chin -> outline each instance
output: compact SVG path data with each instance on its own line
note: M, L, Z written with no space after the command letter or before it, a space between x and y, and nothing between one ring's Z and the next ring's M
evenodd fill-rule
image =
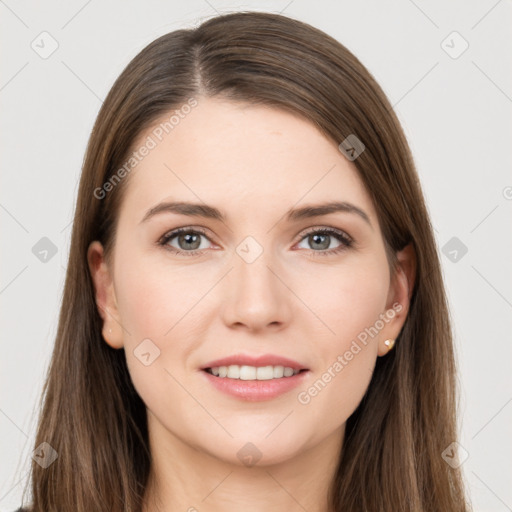
M280 436L272 434L267 439L259 434L251 436L251 432L245 432L243 436L238 436L226 443L217 443L215 447L208 447L207 450L212 456L229 464L250 468L271 466L288 461L298 456L304 448L301 442L295 438Z

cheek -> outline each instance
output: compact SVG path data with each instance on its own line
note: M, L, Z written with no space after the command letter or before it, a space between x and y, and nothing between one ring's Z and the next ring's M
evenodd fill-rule
M134 384L141 397L148 402L154 400L172 378L165 370L167 370L181 380L187 358L204 336L198 331L202 328L198 315L202 312L200 307L194 307L211 285L208 280L204 281L197 274L166 265L159 265L145 257L132 252L130 256L117 260L116 273L116 289L117 307L123 328L123 339L128 367Z
M297 391L298 412L305 422L310 422L310 429L318 431L316 435L320 436L334 431L344 424L357 408L368 388L372 376L376 358L371 346L360 346L348 351L352 354L349 361L346 356L347 351L343 351L332 358L326 366L309 380L308 385ZM320 429L318 425L318 418L322 418Z
M307 278L302 277L300 287L295 288L304 302L317 316L321 322L317 322L323 333L331 334L328 346L332 350L343 350L344 346L366 328L373 326L385 309L389 286L386 263L377 258L354 258L354 262L337 268L320 268L313 274L306 274ZM322 339L329 339L329 336L322 336Z
M307 293L310 304L316 305L315 312L328 329L321 325L323 334L315 337L313 348L316 355L315 371L307 385L298 391L297 400L303 410L310 412L315 418L319 415L325 418L325 430L332 430L347 420L358 406L366 391L371 379L377 356L378 329L380 314L384 313L389 283L385 265L376 260L360 267L356 267L330 274L327 279L319 275L315 281L318 286L302 293Z
M116 294L118 311L124 326L128 332L134 336L159 339L166 333L179 318L184 301L188 303L188 297L183 297L183 280L178 271L172 272L167 269L160 270L142 257L133 256L120 261L117 270ZM127 342L134 343L138 339L132 339L128 336Z

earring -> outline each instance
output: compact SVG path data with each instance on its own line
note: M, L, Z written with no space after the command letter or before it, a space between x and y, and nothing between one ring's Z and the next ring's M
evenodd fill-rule
M388 339L384 341L384 343L388 348L388 352L392 349L395 343L395 340L393 339Z

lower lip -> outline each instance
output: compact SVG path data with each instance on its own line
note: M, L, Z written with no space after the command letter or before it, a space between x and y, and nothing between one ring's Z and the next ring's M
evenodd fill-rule
M216 389L227 394L244 400L253 401L259 401L270 400L291 390L299 385L305 378L309 371L302 371L297 374L290 377L285 377L277 379L265 380L243 380L217 377L203 370L201 372Z

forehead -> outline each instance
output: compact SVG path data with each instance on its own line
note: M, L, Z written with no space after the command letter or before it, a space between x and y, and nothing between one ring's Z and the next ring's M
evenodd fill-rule
M313 124L298 116L279 109L210 98L199 98L197 105L171 120L173 112L165 114L139 136L133 147L135 151L146 145L149 149L131 171L126 195L121 209L138 215L161 200L170 196L176 199L213 204L225 211L232 209L237 216L248 209L285 211L297 204L321 201L349 201L365 209L372 218L376 213L353 164L342 155L334 142L326 138Z

